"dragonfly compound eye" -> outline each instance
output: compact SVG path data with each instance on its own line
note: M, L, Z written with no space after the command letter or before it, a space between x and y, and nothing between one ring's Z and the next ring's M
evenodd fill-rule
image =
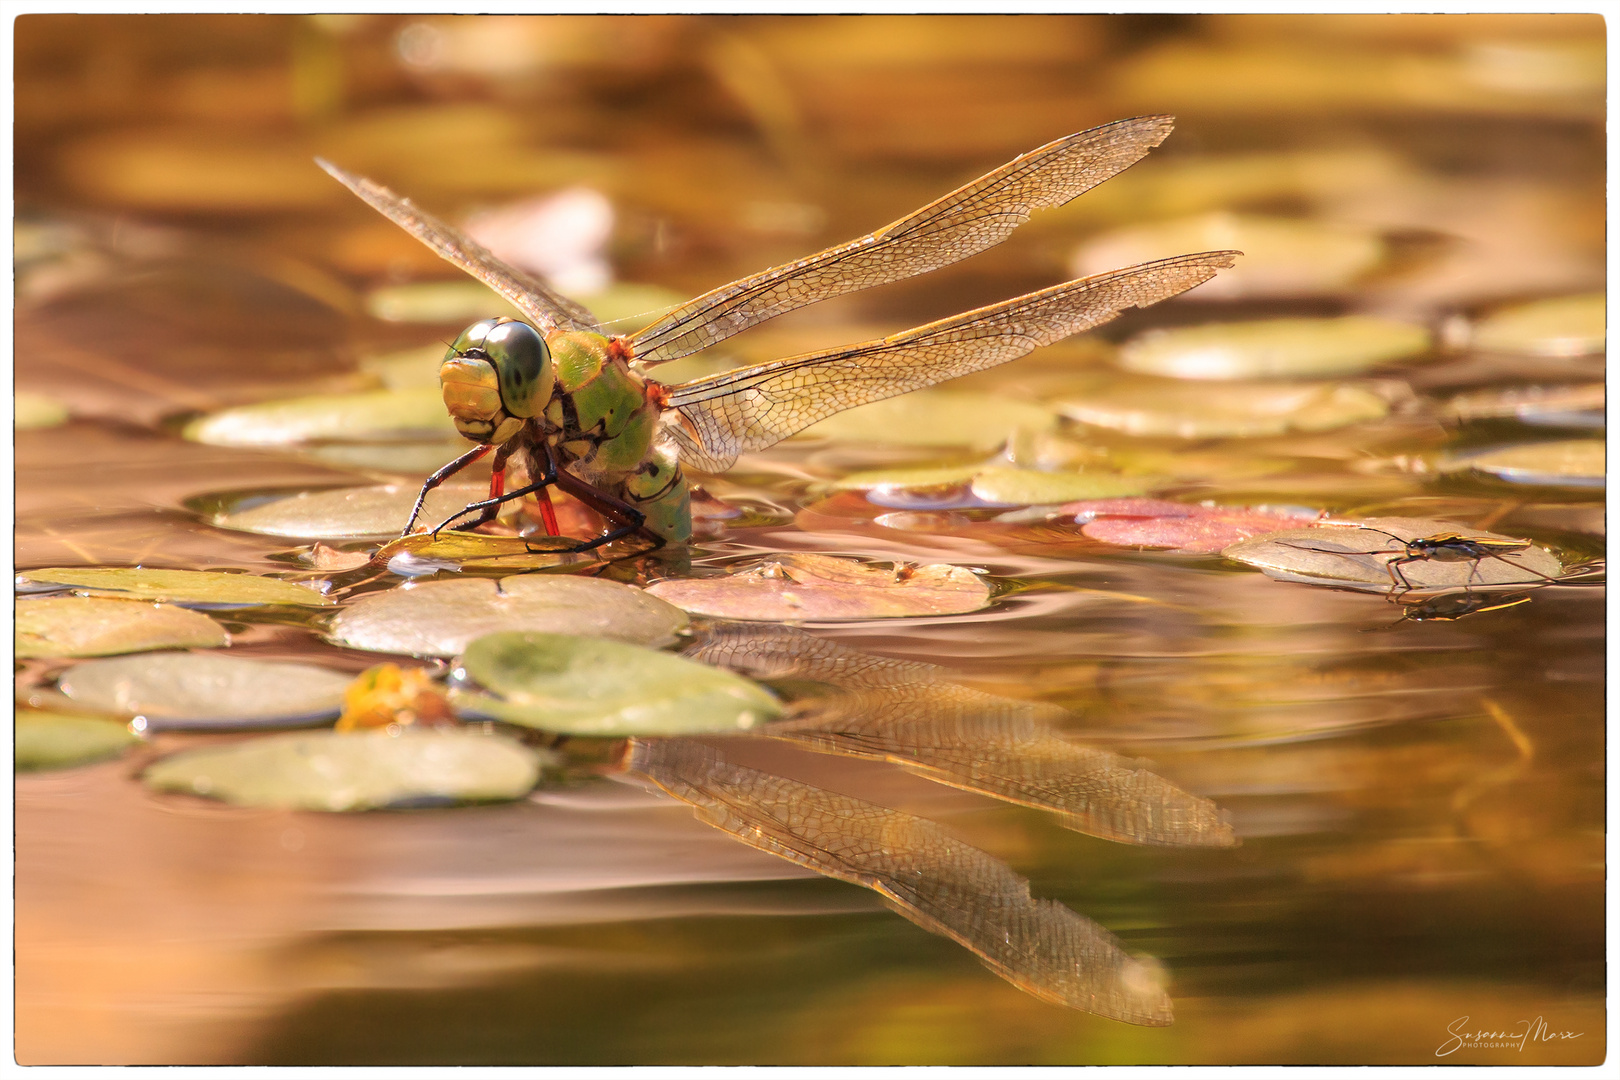
M469 326L452 345L439 371L445 404L461 434L477 442L503 443L517 433L526 418L536 415L549 400L555 378L548 347L534 328L520 321L504 318L487 320Z
M512 320L501 322L489 329L484 339L484 352L498 374L500 396L506 410L511 415L524 418L535 416L544 408L550 398L554 377L548 346L538 332L526 322Z

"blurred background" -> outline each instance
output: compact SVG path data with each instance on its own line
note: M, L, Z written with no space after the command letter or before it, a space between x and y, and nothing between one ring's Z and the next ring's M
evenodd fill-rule
M720 367L861 339L1114 266L1195 249L1240 247L1250 258L1150 325L1280 315L1374 314L1429 327L1438 354L1402 392L1437 395L1505 382L1602 380L1601 314L1596 342L1469 351L1490 313L1519 302L1602 293L1605 285L1605 23L1592 15L815 17L21 16L15 26L16 359L19 423L56 418L18 436L17 566L99 563L266 568L266 544L196 528L184 502L220 486L322 485L388 471L385 464L180 444L175 418L267 398L377 386L376 357L441 343L488 309L488 296L314 167L316 155L387 184L625 324L734 277L863 234L1047 140L1125 116L1170 112L1178 128L1145 162L961 266L799 311L728 345ZM940 661L940 648L982 675L1048 656L1062 702L1103 700L1106 732L1234 811L1246 845L1235 854L1142 852L1063 833L1024 812L901 788L1059 898L1167 963L1179 1022L1165 1031L1128 1028L1032 1001L854 889L806 876L645 800L352 819L155 806L116 764L18 780L16 1049L21 1062L967 1063L1429 1061L1459 1015L1505 1025L1540 1014L1584 1038L1520 1055L1479 1051L1480 1064L1594 1063L1603 1059L1602 598L1543 599L1488 623L1424 624L1425 639L1363 632L1394 617L1319 592L1289 604L1244 601L1225 576L1154 564L1128 583L1212 613L1194 642L1166 623L1087 623L1080 607L994 641L982 622L947 640L853 635L865 646ZM1513 510L1518 527L1601 552L1602 495L1552 493ZM1501 493L1426 489L1426 477L1345 468L1345 500L1428 498L1430 511L1493 505ZM1213 743L1161 717L1164 710L1229 717ZM1210 659L1223 634L1240 637L1245 659ZM1333 625L1312 659L1298 627ZM1103 335L1116 342L1150 324L1133 314ZM1434 425L1413 436L1416 454L1449 437ZM1367 441L1322 454L1357 459Z

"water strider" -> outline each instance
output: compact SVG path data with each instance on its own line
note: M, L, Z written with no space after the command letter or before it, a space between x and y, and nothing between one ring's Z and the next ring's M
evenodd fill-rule
M1136 163L1171 132L1172 117L1146 116L1112 123L1052 141L867 236L723 285L675 309L632 336L608 336L590 313L385 187L320 160L322 167L380 212L515 305L525 318L492 317L469 326L452 344L439 372L446 405L461 433L478 445L428 478L404 532L412 531L427 492L492 449L496 452L489 499L470 504L434 530L475 514L471 526L493 519L500 504L535 492L550 535L559 533L546 489L553 485L601 513L611 524L602 535L571 545L582 551L637 532L658 544L691 538L690 493L682 465L708 472L724 472L744 451L762 449L832 414L994 366L1192 288L1232 265L1236 251L1216 251L1170 257L1061 284L871 341L772 361L670 386L646 374L655 365L688 355L779 315L821 300L937 269L998 244L1036 210L1061 205ZM526 468L531 484L505 491L505 470L514 455Z
M1471 562L1476 565L1486 558L1496 559L1516 569L1530 573L1550 583L1557 579L1507 560L1502 556L1522 552L1532 547L1531 541L1443 532L1408 540L1387 531L1363 525L1355 527L1388 536L1400 546L1388 549L1356 553L1370 555L1395 555L1384 564L1390 577L1392 591L1411 592L1415 587L1398 567L1417 562ZM1303 547L1296 544L1288 544L1293 547Z

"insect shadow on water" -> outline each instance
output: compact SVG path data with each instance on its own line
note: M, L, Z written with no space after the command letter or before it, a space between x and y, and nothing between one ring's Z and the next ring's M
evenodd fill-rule
M592 312L496 257L470 238L382 186L317 159L325 170L379 212L515 305L524 319L497 317L474 323L455 340L439 370L445 404L461 434L478 445L429 476L405 529L412 530L427 492L493 449L495 456L489 498L471 504L434 528L434 533L467 517L469 528L493 520L502 504L535 495L548 535L559 533L548 491L553 486L586 504L610 522L604 534L569 545L582 552L635 534L657 546L691 540L691 491L682 467L716 473L728 470L745 451L763 449L838 412L992 367L1200 285L1235 263L1236 251L1179 255L1064 283L868 342L768 362L678 384L663 384L646 374L652 366L699 351L779 315L822 300L937 269L998 244L1038 209L1060 206L1139 161L1171 132L1173 118L1146 115L1055 139L874 233L713 289L628 336L608 336ZM504 472L513 459L525 466L530 483L507 491Z

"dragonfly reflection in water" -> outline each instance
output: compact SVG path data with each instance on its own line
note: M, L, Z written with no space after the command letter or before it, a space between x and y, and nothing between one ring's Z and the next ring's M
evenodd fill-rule
M1172 117L1150 116L1116 122L1052 141L867 236L719 287L671 311L635 335L609 338L592 314L383 186L322 161L323 168L384 215L512 303L525 319L493 318L474 323L455 340L440 369L444 399L459 431L478 445L428 478L405 530L413 528L427 491L494 449L490 499L468 505L437 528L468 518L473 526L493 519L501 504L534 493L550 536L559 532L547 491L554 485L603 515L611 524L604 534L569 546L582 551L636 533L658 544L691 539L690 494L683 467L722 473L746 451L764 449L830 415L994 366L1192 288L1232 265L1236 252L1220 251L1177 256L1076 280L864 343L781 359L675 385L663 385L646 373L657 364L697 352L776 316L831 297L935 270L1000 243L1035 210L1061 205L1134 164L1170 134ZM508 492L504 472L515 457L531 482Z
M962 842L931 821L732 762L715 745L684 739L635 739L627 747L623 767L694 807L700 819L745 843L829 876L873 888L901 915L968 948L995 973L1040 999L1138 1025L1169 1025L1173 1014L1159 966L1151 958L1133 957L1109 931L1055 901L1031 898L1028 882L995 857ZM822 752L892 760L929 779L1053 813L1069 828L1106 839L1139 844L1226 847L1238 842L1217 806L1113 754L1069 741L1053 729L1065 710L976 691L950 681L942 667L873 656L788 627L759 624L714 624L686 654L696 659L795 687L820 685L762 733Z

